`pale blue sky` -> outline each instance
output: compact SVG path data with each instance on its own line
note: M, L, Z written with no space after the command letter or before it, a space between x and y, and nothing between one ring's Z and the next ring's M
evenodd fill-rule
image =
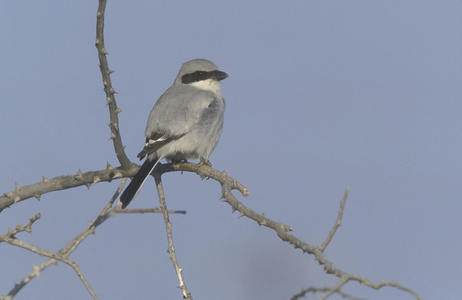
M427 299L455 299L462 294L460 283L462 276L462 202L460 189L462 178L462 30L460 1L274 1L257 2L239 1L159 2L110 0L106 12L105 41L118 105L122 110L119 126L127 153L133 161L143 145L145 122L152 105L174 79L183 61L198 57L210 59L229 75L221 87L228 104L222 138L211 158L214 168L226 171L250 190L250 198L237 198L256 211L294 227L294 235L314 246L322 243L335 220L344 189L351 188L341 227L325 253L343 271L366 276L372 280L395 280ZM108 116L94 43L97 1L3 1L0 5L0 71L1 127L0 192L7 192L19 185L34 184L42 178L106 168L106 162L118 166L109 137ZM211 180L202 181L194 174L170 173L163 178L169 208L187 210L187 215L172 216L177 256L194 299L285 299L309 286L325 287L335 283L311 257L280 241L275 233L231 212L230 206L219 201L221 187ZM178 282L166 250L167 244L161 215L121 215L106 222L70 258L78 263L100 299L180 299ZM84 187L43 195L40 202L32 198L0 213L0 229L2 233L40 212L43 218L34 224L32 236L24 233L17 236L49 250L57 250L86 227L111 197L119 182L95 184L89 191ZM40 279L35 279L14 299L87 299L91 298L71 268L61 263L46 270ZM0 295L4 295L35 266L45 259L3 243L0 247ZM378 291L350 282L344 290L354 296L372 299L414 299L411 295L389 287ZM159 206L153 183L148 182L131 206L140 207Z

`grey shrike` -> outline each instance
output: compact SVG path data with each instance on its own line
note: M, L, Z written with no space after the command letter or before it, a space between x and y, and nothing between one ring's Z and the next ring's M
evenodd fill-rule
M194 59L183 64L172 86L165 91L155 104L149 115L145 132L146 138L145 148L137 155L141 160L147 155L146 160L120 197L122 208L126 207L136 195L159 161L164 158L177 162L182 160L202 158L208 161L210 155L216 146L222 132L224 117L225 101L220 92L220 81L228 77L226 73L218 70L217 66L209 60L203 59Z

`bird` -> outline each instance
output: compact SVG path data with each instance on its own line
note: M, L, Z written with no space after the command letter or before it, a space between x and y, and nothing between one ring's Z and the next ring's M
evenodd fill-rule
M120 197L122 210L133 200L146 180L153 171L160 160L165 159L175 162L183 161L189 159L201 159L201 162L209 163L209 156L215 148L220 138L223 129L224 113L226 105L224 97L220 94L221 80L228 78L228 74L222 71L212 62L206 59L194 59L184 63L172 85L162 94L153 107L148 118L145 133L146 139L144 149L136 156L142 160L146 155L146 159L142 165Z

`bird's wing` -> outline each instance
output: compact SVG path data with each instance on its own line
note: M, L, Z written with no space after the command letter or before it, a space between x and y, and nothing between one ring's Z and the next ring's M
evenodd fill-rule
M198 124L205 124L209 123L216 113L217 98L212 93L189 87L178 87L175 89L170 89L158 100L150 114L146 130L146 143L144 149L136 156L141 159L148 154L156 151L171 142L179 139L190 132Z
M140 160L144 158L144 156L151 153L156 151L165 145L184 136L186 133L175 135L168 134L155 131L151 133L150 137L146 139L145 147L143 149L137 156Z

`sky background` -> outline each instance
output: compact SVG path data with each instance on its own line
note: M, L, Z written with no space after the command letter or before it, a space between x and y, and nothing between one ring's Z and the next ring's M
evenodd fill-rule
M313 246L321 245L334 223L345 188L351 188L341 226L326 251L327 258L343 271L368 277L371 281L394 280L420 294L425 299L458 299L462 293L462 217L462 1L264 1L182 1L143 1L109 1L106 11L105 41L117 102L123 112L119 115L121 136L129 158L136 162L136 154L143 148L146 119L155 101L172 83L182 63L193 58L208 58L230 75L221 85L227 104L223 135L210 159L215 169L225 171L248 188L251 196L244 198L236 191L237 199L256 211L294 228L293 234ZM63 174L105 169L107 162L118 167L110 136L108 112L94 43L97 1L1 1L0 6L0 141L0 193L10 192L16 181L21 187ZM193 173L170 173L162 177L169 209L187 210L187 215L171 215L177 256L193 299L288 299L303 288L333 286L338 279L324 274L314 258L281 241L272 231L234 213L228 204L218 201L222 190L214 180L202 181ZM181 299L178 281L168 254L165 230L161 214L120 215L107 221L70 256L79 266L100 299ZM40 202L33 198L14 205L0 214L0 234L41 212L42 218L33 225L33 234L21 233L16 237L55 252L88 226L113 194L121 180L96 184L88 191L85 186L43 195ZM91 299L73 270L60 262L29 283L14 299ZM0 296L8 293L15 283L47 259L3 243L0 247ZM344 291L358 297L373 299L414 299L410 294L388 287L376 291L353 282L346 285ZM159 205L153 180L149 180L130 207L140 209Z

